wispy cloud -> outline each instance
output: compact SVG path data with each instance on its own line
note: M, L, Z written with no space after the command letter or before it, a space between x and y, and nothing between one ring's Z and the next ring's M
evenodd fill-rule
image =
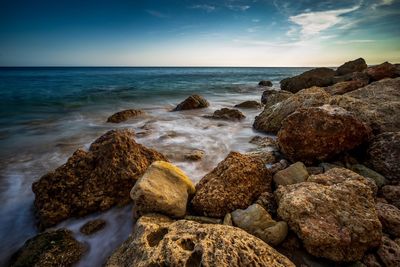
M376 40L366 39L357 39L355 40L343 40L337 41L334 43L339 44L347 44L364 43L371 43L376 42Z
M246 5L236 5L228 4L227 7L228 8L234 11L245 11L251 7L252 6Z
M212 5L203 4L201 5L194 5L189 8L195 9L199 9L203 10L207 12L211 12L215 11L216 7Z
M146 12L152 16L159 18L169 18L169 16L168 15L163 13L156 10L145 10Z
M388 6L394 3L394 0L380 0L379 2L374 4L372 6L371 5L372 9L375 9L382 6Z

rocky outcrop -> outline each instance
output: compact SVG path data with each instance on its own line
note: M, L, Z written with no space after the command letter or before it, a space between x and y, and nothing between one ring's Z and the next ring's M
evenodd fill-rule
M116 113L109 117L108 116L107 122L116 123L124 122L125 121L145 114L145 112L141 110L133 109L127 109L129 110L124 110Z
M235 105L236 108L249 109L257 109L261 108L262 105L259 102L255 101L245 101L239 104Z
M139 267L150 266L230 266L234 267L255 265L256 266L287 267L294 267L294 264L284 256L259 239L238 228L225 225L205 224L201 224L191 221L182 220L174 222L167 218L154 215L141 217L135 226L132 234L111 256L105 266L112 267L125 266L135 266Z
M212 116L204 116L211 119L222 120L235 121L239 121L245 118L245 114L244 116L243 113L236 109L223 108L219 110L217 110L215 111Z
M278 142L283 154L293 161L301 161L308 164L329 159L340 153L354 148L368 140L371 132L370 128L347 111L342 108L328 105L323 105L325 106L300 109L286 118L282 123L282 127L278 134Z
M280 83L282 90L291 91L289 92L295 93L303 89L308 88L315 86L320 87L324 87L329 86L333 84L333 78L335 75L335 71L331 69L327 68L317 68L305 72L297 76L289 78L283 79Z
M70 157L66 163L55 170L43 176L31 186L35 196L35 206L40 228L52 226L69 217L82 216L93 212L104 211L117 204L122 205L130 202L129 192L136 181L153 161L160 160L166 160L164 156L156 151L145 147L135 142L133 132L129 130L111 130L92 143L88 151L79 149Z
M308 172L305 166L302 162L296 162L288 167L288 168L281 170L274 174L273 179L277 188L280 185L286 186L286 185L298 183L306 181L309 176Z
M269 107L286 99L293 95L292 93L287 91L281 90L275 90L271 89L263 92L261 99L261 103L266 105L266 107Z
M318 257L323 257L335 261L353 261L360 260L365 252L370 248L379 246L382 233L382 227L378 218L370 182L366 179L349 170L338 168L334 168L323 174L310 176L307 182L279 187L275 193L278 204L278 214L300 238L309 253Z
M320 106L329 102L330 96L324 89L316 87L305 89L297 93L292 95L287 99L269 107L266 106L263 112L256 116L255 120L253 124L253 128L260 131L270 133L277 133L281 127L282 121L288 116L300 108Z
M378 216L381 222L383 227L383 231L395 237L400 237L400 210L396 207L390 204L389 204L378 202L376 205L376 209L378 213Z
M106 221L101 219L97 219L89 221L83 225L80 229L80 232L86 235L91 235L103 229L106 225Z
M372 141L369 147L367 152L368 158L367 164L371 166L374 170L385 176L388 180L394 183L400 183L400 132L388 132L376 136Z
M86 250L86 247L75 239L70 231L65 229L61 229L57 230L53 230L39 234L36 236L26 241L22 248L20 248L12 257L9 265L13 267L22 266L50 267L57 266L74 266L74 264L78 262Z
M231 214L234 225L261 239L268 244L275 246L279 244L284 240L287 235L288 229L287 223L282 221L278 222L272 219L270 215L263 207L258 204L254 204L243 210L242 209L234 210Z
M382 195L388 202L389 203L395 206L400 209L400 186L391 185L387 185L383 187L382 186L381 191Z
M136 183L132 189L130 195L133 201L133 210L134 218L138 218L143 215L149 213L159 213L173 217L182 218L186 212L186 208L189 196L193 194L195 190L193 183L179 168L169 163L162 161L156 161L151 164L141 178Z
M218 217L223 217L225 214L237 209L242 209L247 207L255 201L262 192L271 191L271 182L272 178L262 161L254 157L248 156L235 152L231 152L223 161L219 163L217 167L201 179L196 186L196 192L191 202L193 209L198 213L205 216Z
M263 80L259 82L258 85L261 86L272 87L273 85L271 81L267 80Z
M364 59L362 58L358 58L358 59L350 61L349 61L338 67L335 74L339 76L349 74L355 72L360 72L367 68L368 67Z
M385 78L395 78L400 76L400 73L396 66L387 62L382 63L382 64L374 66L368 68L364 71L369 77L371 82L372 81L378 81Z
M176 106L173 110L174 111L189 110L194 109L205 108L209 106L209 102L203 97L199 95L191 95L182 102Z

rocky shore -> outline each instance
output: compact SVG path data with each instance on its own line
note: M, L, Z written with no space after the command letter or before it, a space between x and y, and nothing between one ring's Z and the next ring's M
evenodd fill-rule
M260 102L246 101L235 106L218 110L204 118L234 123L245 118L240 109L263 109L254 119L253 129L262 133L275 134L276 138L255 135L249 142L258 146L258 150L248 153L231 152L196 184L166 156L136 142L137 136L132 130L122 129L109 131L93 142L88 150L78 149L65 164L37 180L32 186L35 197L34 203L38 229L42 232L28 240L11 258L9 266L74 266L90 248L78 241L68 229L48 229L67 219L105 211L115 206L133 205L132 216L133 231L126 241L109 256L105 266L355 266L400 266L400 67L387 62L369 68L363 58L344 63L338 69L318 68L281 81L281 90L274 89L269 81L261 81L258 87L265 87ZM192 95L170 111L177 112L206 108L214 105L199 95ZM118 123L130 119L138 119L145 114L142 110L131 109L118 112L108 118L108 122ZM108 222L95 220L83 225L81 232L88 235L99 235ZM184 157L189 161L201 161L205 151L198 150Z

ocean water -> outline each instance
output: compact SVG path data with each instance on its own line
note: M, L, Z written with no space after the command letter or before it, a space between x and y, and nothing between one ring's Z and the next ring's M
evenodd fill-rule
M31 184L43 175L64 163L76 149L82 147L87 148L89 144L108 130L118 128L131 128L138 134L136 141L164 153L195 182L211 170L231 151L248 152L256 147L248 142L254 135L262 135L251 128L255 116L262 110L241 110L247 118L240 122L228 122L212 120L202 117L222 107L230 107L247 100L260 100L263 89L257 86L258 82L264 79L271 80L274 84L274 88L279 89L279 80L299 74L310 68L107 68L103 68L0 68L0 249L0 266L4 265L12 254L29 238L36 234L33 204L34 195L31 190ZM127 238L132 228L131 207L122 208L113 208L106 212L87 216L83 218L67 220L53 228L66 227L74 232L76 238L88 245L89 250L78 266L100 266L115 248ZM211 103L210 107L205 109L180 112L168 112L177 104L193 93L201 94ZM148 113L145 117L118 124L106 123L107 117L118 111L130 108L142 108ZM105 229L89 237L80 234L79 229L85 222L95 218L103 218L108 222ZM183 154L194 149L203 149L206 154L203 160L196 162L187 162L182 159Z

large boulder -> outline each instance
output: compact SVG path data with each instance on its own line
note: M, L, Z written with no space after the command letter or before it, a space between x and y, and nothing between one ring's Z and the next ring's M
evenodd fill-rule
M358 89L367 85L369 83L367 82L366 82L358 80L352 80L350 81L346 81L337 83L331 86L325 88L325 89L329 94L334 95L341 95Z
M315 86L320 87L324 87L332 85L334 83L333 78L335 75L335 71L329 68L317 68L305 72L297 76L292 77L284 79L280 82L281 88L283 90L289 91L295 93L303 89Z
M354 72L358 72L362 71L368 67L364 59L362 58L358 58L358 59L351 61L349 61L338 67L336 71L336 75L340 75L338 76L349 74Z
M223 120L234 121L239 121L245 118L245 115L240 111L236 109L223 108L218 110L217 110L210 116L204 116L211 119Z
M132 189L130 195L133 201L133 210L134 218L138 218L142 215L148 213L159 213L179 218L184 216L186 212L186 208L189 196L195 193L195 188L191 180L177 167L167 162L161 161L157 161L152 163L144 174L136 183Z
M390 181L394 183L400 183L400 132L387 132L378 135L372 140L367 151L368 159L367 164L371 166L371 168L383 175Z
M145 112L141 110L133 109L127 109L129 110L124 110L116 113L107 118L107 122L116 123L124 122L125 121L145 114Z
M295 94L291 95L286 99L271 106L266 106L262 113L255 117L255 122L254 120L253 126L256 130L269 133L277 133L281 127L282 121L288 116L300 108L309 107L320 106L329 102L330 96L324 89L317 87L313 87L311 88L305 89Z
M140 267L151 266L234 266L232 267L248 266L294 267L293 263L264 242L240 229L226 225L204 224L185 220L173 221L165 217L155 215L141 217L134 227L133 232L127 240L118 248L114 252L108 260L105 266L109 267L130 266Z
M93 212L104 211L115 205L122 205L130 202L129 192L137 180L154 160L167 160L163 155L154 150L145 147L135 142L134 137L134 132L129 130L111 130L92 143L88 151L79 149L70 157L66 163L55 170L43 176L31 186L35 196L35 207L39 222L39 227L44 228L54 225L67 218L77 216L83 216Z
M271 191L271 182L272 178L270 173L265 167L264 162L256 157L247 156L236 152L231 152L223 161L219 163L217 167L201 179L196 186L196 192L191 202L193 209L198 213L205 216L218 217L223 217L225 214L237 209L242 209L247 207L255 201L262 192Z
M378 81L385 78L392 78L399 77L400 73L396 66L390 63L386 62L382 63L382 64L374 66L368 68L364 71L369 77L371 82L372 81Z
M378 218L370 182L366 179L349 170L338 168L334 168L323 174L313 175L306 182L280 187L275 191L278 204L278 214L300 238L309 253L318 257L323 257L335 261L355 261L360 260L365 252L370 248L379 246L382 234L382 227Z
M353 113L360 119L371 126L375 133L378 133L390 131L400 131L400 116L396 116L395 114L400 114L400 78L394 79L385 79L378 82L375 82L369 85L343 95L339 95L332 97L330 104L340 106Z
M275 90L271 89L263 92L261 99L261 103L266 105L266 107L268 107L280 102L288 98L293 94L290 92L282 90Z
M257 109L261 108L262 105L259 102L255 101L245 101L239 104L235 105L236 108L249 109Z
M282 123L282 127L278 134L278 142L282 152L292 161L301 161L308 164L329 159L341 153L354 148L366 141L370 137L371 129L343 108L327 105L323 105L325 106L300 109L286 118Z
M14 267L31 266L39 267L68 266L74 266L80 259L86 250L85 246L74 238L71 231L64 229L57 230L52 230L47 232L41 233L34 237L26 241L22 248L19 249L12 257L10 261L10 266Z
M400 210L396 207L390 204L383 203L379 201L376 205L376 209L378 213L378 216L381 222L383 227L383 231L395 237L400 237Z
M176 106L173 110L173 111L177 111L194 109L205 108L209 106L209 102L203 97L199 95L191 95L182 102Z

